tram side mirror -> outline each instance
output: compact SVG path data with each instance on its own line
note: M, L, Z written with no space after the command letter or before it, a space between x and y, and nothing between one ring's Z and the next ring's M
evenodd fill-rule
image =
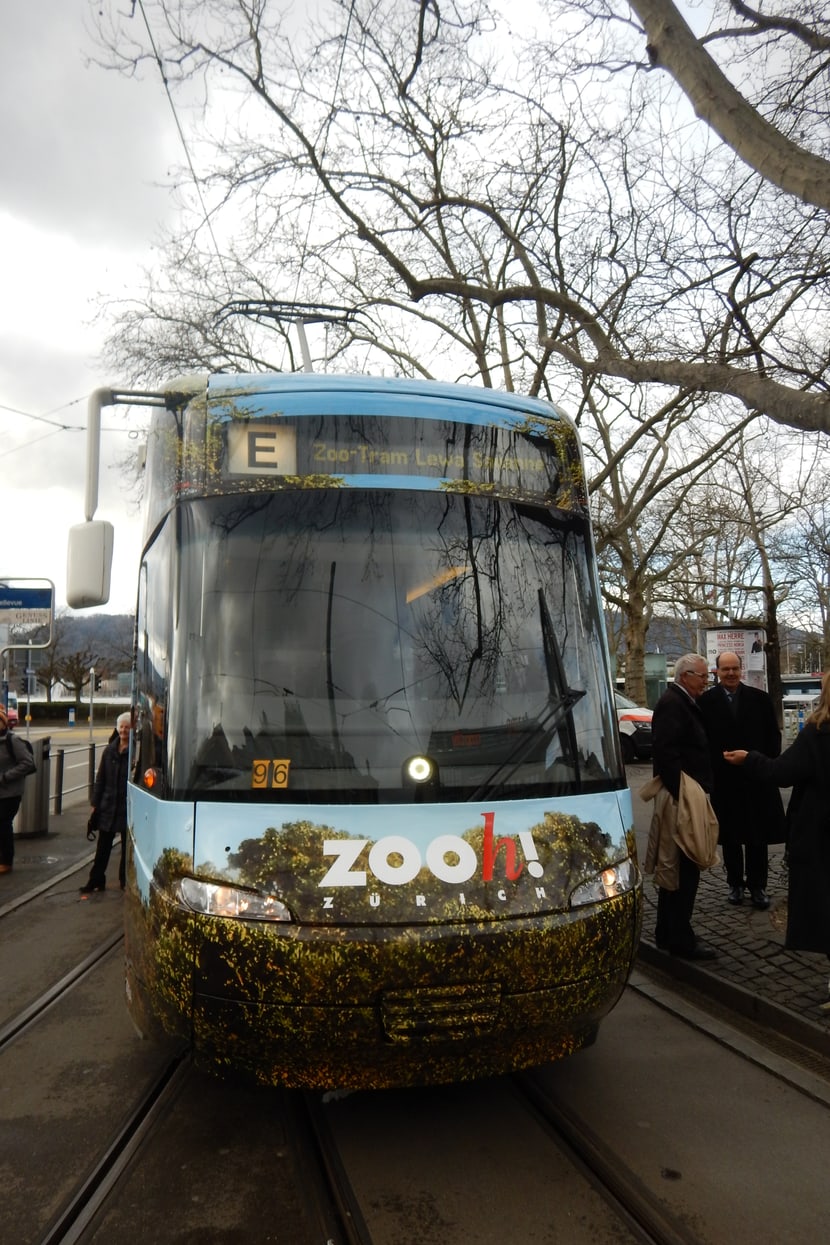
M67 603L70 608L80 609L105 604L109 600L114 534L112 523L100 520L90 520L69 529L67 568Z

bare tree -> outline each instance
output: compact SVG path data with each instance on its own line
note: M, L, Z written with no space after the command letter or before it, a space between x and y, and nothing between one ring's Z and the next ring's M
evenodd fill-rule
M813 647L818 657L817 666L825 671L830 669L830 497L827 484L828 474L825 470L816 474L812 486L805 491L802 506L777 539L773 551L780 575L788 577L792 585L788 603L788 613L791 625L814 637Z
M803 430L830 430L826 337L816 319L828 302L830 241L824 208L805 207L755 175L740 174L690 138L681 154L659 132L659 109L647 95L614 96L612 121L598 85L616 70L594 38L593 83L580 79L562 52L573 37L573 4L564 5L559 47L547 40L534 64L506 55L505 20L495 7L473 0L402 7L389 0L323 8L327 28L287 33L278 7L264 0L203 4L160 0L146 5L166 77L201 75L209 91L219 84L240 118L235 134L226 115L211 171L203 180L212 230L202 224L171 253L170 271L182 274L182 256L204 260L199 286L190 284L190 311L176 318L181 290L151 302L159 324L170 318L165 339L212 361L235 350L216 336L213 312L230 298L282 297L293 287L301 298L343 302L361 315L327 341L327 352L347 365L362 353L414 372L424 358L485 383L555 394L600 375L632 384L727 395L749 411ZM142 29L124 22L106 37L127 68L147 56ZM426 350L395 342L385 331L385 321L416 323ZM242 354L272 365L248 334ZM217 225L231 207L243 225L232 232ZM219 235L227 244L218 259L208 247ZM626 64L636 86L639 67L634 53ZM146 323L146 307L121 330Z
M90 670L95 666L97 659L95 653L88 649L78 651L67 652L61 660L58 667L60 680L73 692L76 705L80 703L84 688L89 685L91 677Z
M830 430L827 345L822 320L830 292L830 233L824 204L805 203L708 134L660 85L668 80L653 68L669 61L661 32L649 58L645 29L612 3L550 4L556 38L522 46L499 9L474 0L404 6L386 0L322 7L324 26L289 30L283 8L267 0L147 1L153 48L137 21L121 20L103 36L118 62L129 71L158 55L169 84L203 82L210 105L201 134L199 200L141 298L124 308L110 347L109 363L130 379L150 381L181 369L295 368L289 324L272 313L276 300L343 305L350 314L317 335L315 351L330 367L456 378L571 402L585 443L608 599L624 610L633 694L638 691L649 614L677 594L671 577L688 579L688 609L712 607L712 570L701 560L690 580L688 550L710 548L717 532L714 509L693 546L680 540L679 507L749 416L761 415L798 430ZM806 91L776 104L770 124L807 115L813 99ZM742 15L738 37L750 45L752 20ZM602 41L609 18L618 23L614 40ZM703 56L715 35L698 40Z
M804 494L811 480L826 478L821 466L826 456L825 442L782 435L772 441L750 430L731 445L729 454L712 467L706 480L684 498L675 527L687 535L691 603L702 626L756 623L766 629L767 681L775 703L781 705L781 611L791 609L798 578L794 567L782 553L795 522L805 513ZM818 601L812 597L810 614L815 619Z
M649 626L655 613L694 612L700 603L696 574L690 574L690 560L701 543L701 533L691 543L680 521L689 508L685 499L698 494L717 457L728 452L741 430L718 421L700 398L693 402L688 395L677 396L650 414L644 405L639 406L628 437L624 439L614 424L620 419L619 403L610 398L598 401L602 386L594 385L590 396L592 415L586 435L586 449L596 466L591 481L592 506L603 594L610 611L621 619L619 644L625 651L625 692L639 703L645 703L645 654ZM705 533L711 537L711 515Z
M813 113L816 99L820 101L823 134L826 138L826 79L830 49L830 34L825 11L812 4L802 4L796 17L790 4L759 6L736 0L718 6L730 24L725 28L715 28L703 38L696 37L672 0L629 0L642 24L649 65L669 72L693 106L696 114L710 126L724 143L763 178L799 200L830 211L830 163L818 153L823 144L812 127L798 122L799 114ZM709 50L717 43L724 61L733 68L736 58L744 65L742 77L748 87L754 82L759 107L737 89ZM818 149L813 151L795 139L789 131L812 139ZM774 96L767 91L774 72ZM771 120L765 116L763 109L771 111Z
M51 704L53 688L62 680L61 668L65 643L66 611L57 611L53 621L51 643L41 651L36 669L36 682L44 688L47 704ZM45 628L42 639L47 639L48 632Z

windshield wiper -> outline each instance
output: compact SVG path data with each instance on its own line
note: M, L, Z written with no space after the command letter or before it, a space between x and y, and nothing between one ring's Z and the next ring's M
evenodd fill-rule
M531 753L542 737L558 732L562 753L562 762L573 769L574 781L578 789L581 780L576 733L573 717L573 707L586 693L585 689L573 689L568 686L561 653L543 591L539 589L538 594L544 658L551 700L550 706L531 732L518 740L514 749L470 795L469 801L476 801L496 783L505 784Z
M565 693L557 702L553 703L529 733L523 734L507 757L495 767L467 798L467 802L473 802L479 799L494 786L506 783L538 745L539 740L559 730L560 740L564 734L568 737L573 736L573 723L572 714L573 706L587 693L579 689L566 689ZM575 781L579 781L578 766L564 754L563 760L574 767Z

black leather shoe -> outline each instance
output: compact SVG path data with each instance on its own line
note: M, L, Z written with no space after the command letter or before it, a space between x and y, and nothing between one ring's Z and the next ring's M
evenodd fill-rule
M768 909L771 901L766 893L763 889L753 889L751 892L751 899L753 907L757 909L764 910Z
M691 949L682 951L675 950L671 954L679 958L690 960L703 961L709 961L717 958L718 952L712 947L699 939Z
M84 895L105 891L105 885L97 885L89 883L80 888L80 893Z
M728 902L735 905L741 905L743 901L743 886L734 886L729 888L728 898Z

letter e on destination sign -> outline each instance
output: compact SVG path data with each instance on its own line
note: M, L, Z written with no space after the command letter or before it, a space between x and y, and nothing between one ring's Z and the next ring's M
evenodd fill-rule
M252 421L229 425L227 436L227 463L229 473L255 475L294 475L297 471L296 448L296 431L293 427Z

